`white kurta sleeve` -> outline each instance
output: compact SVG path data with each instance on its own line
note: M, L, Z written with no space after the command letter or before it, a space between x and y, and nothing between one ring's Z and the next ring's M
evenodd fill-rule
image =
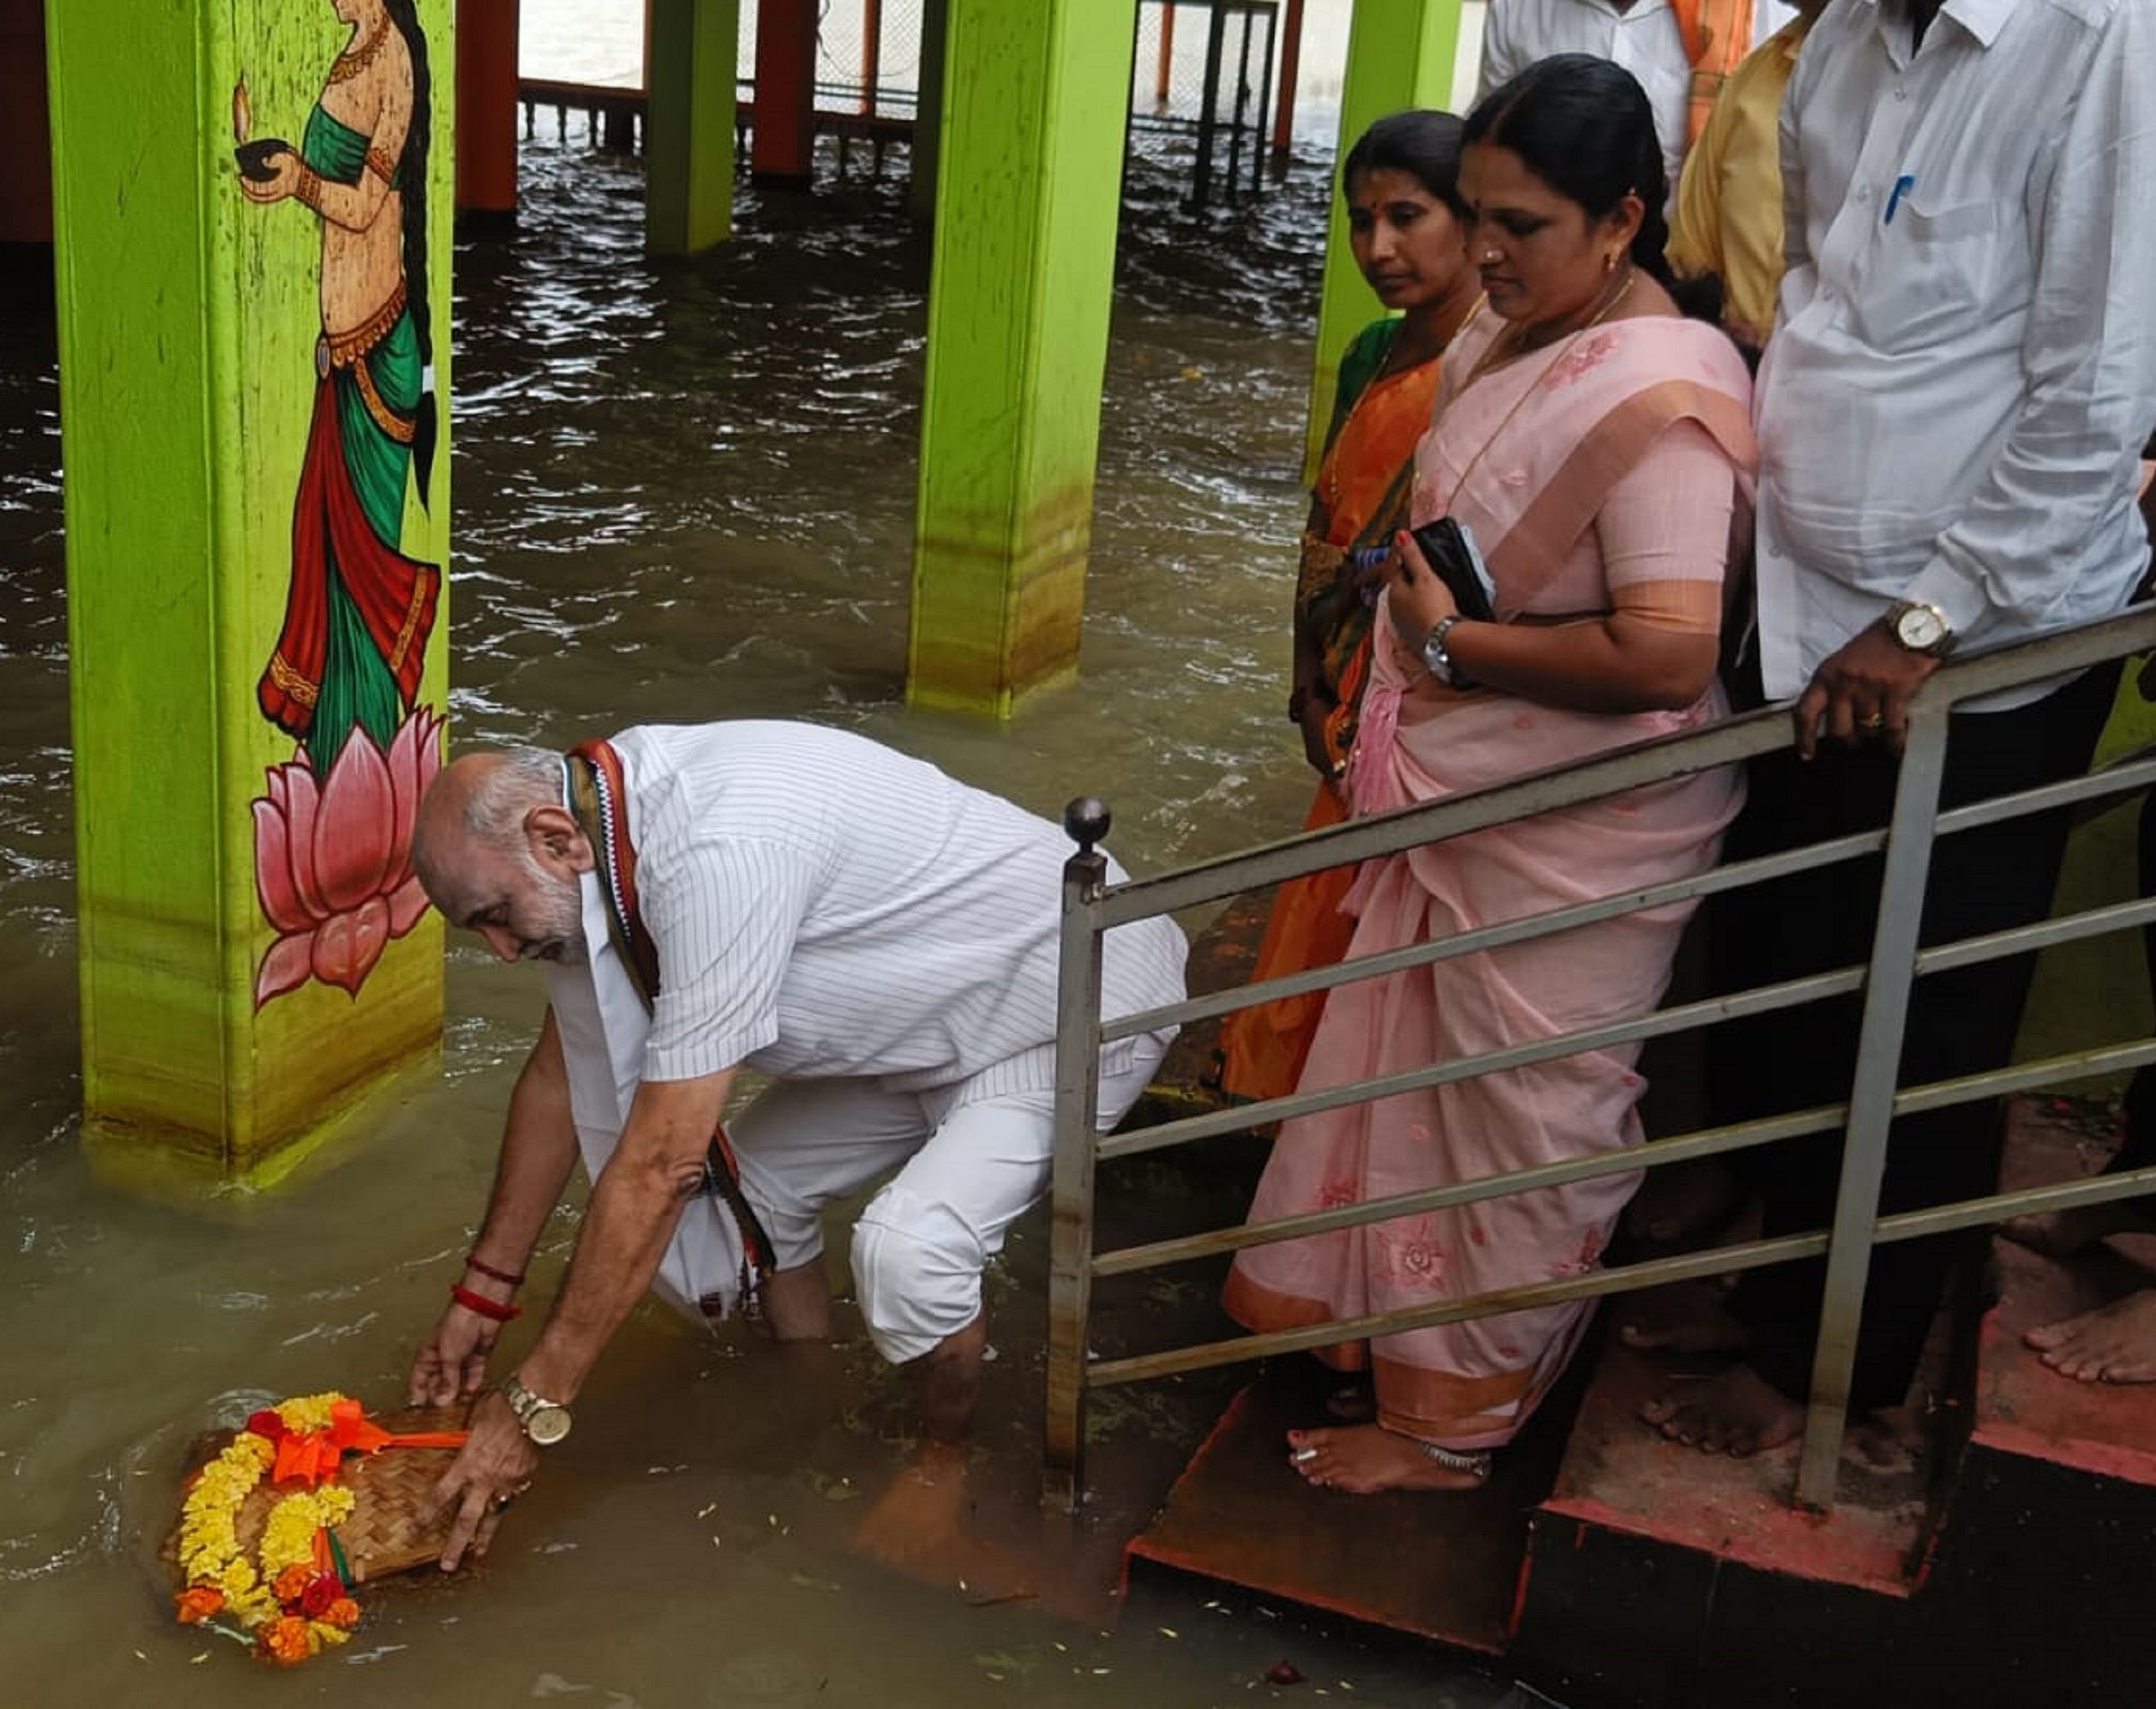
M1514 39L1513 13L1523 0L1492 0L1486 13L1480 46L1480 63L1476 96L1478 103L1510 80L1523 68Z
M691 843L658 870L649 862L639 874L644 918L658 949L661 984L646 1053L646 1079L679 1080L723 1072L778 1039L780 994L797 935L813 900L814 864L799 851L775 840L730 837Z
M2051 164L2033 211L2035 292L2021 353L2026 389L2009 436L1960 518L1937 538L1933 555L1907 596L1937 606L1963 640L1979 637L1993 612L2051 611L2083 568L2087 544L2119 507L2131 505L2138 456L2156 420L2156 221L2146 216L2156 202L2156 8L2123 3L2112 14L2081 88L2039 158Z

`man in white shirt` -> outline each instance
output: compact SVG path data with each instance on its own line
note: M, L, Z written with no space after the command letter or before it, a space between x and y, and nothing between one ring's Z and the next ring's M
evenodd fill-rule
M1910 699L1949 649L1992 647L2119 611L2149 563L2147 532L2135 504L2139 453L2156 412L2156 0L1840 0L1812 29L1781 112L1788 266L1756 400L1763 459L1757 527L1757 663L1768 699L1795 697L1799 750L1756 767L1751 802L1725 852L1733 861L1886 822ZM1656 1402L1649 1420L1682 1441L1743 1453L1785 1440L1799 1429L1817 1335L1819 1265L1748 1271L1732 1303L1751 1338L1749 1359L1688 1400ZM1942 799L1947 807L2083 771L2112 699L2114 670L1978 701L1954 716ZM1728 986L1788 978L1865 959L1874 928L1877 859L1762 887L1716 921ZM1922 930L1927 944L2004 930L2048 911L2067 826L2049 815L1954 834L1932 865ZM1776 1015L1720 1041L1717 1121L1840 1101L1848 1095L1861 999L1853 996ZM1901 1083L1931 1082L1999 1065L2010 1053L2030 972L2027 958L1925 977L1911 1002ZM1931 1240L1875 1252L1850 1403L1888 1411L1902 1401L1955 1249ZM1903 1118L1891 1134L1881 1203L1887 1213L1997 1191L1997 1112L1980 1104ZM1751 1152L1772 1236L1818 1227L1830 1219L1839 1136Z
M473 1412L471 1439L441 1486L460 1511L443 1564L489 1536L496 1509L526 1482L610 1336L647 1288L699 1321L748 1303L781 1340L827 1339L831 1311L820 1221L826 1204L897 1170L859 1217L851 1242L856 1295L871 1339L919 1379L928 1446L912 1476L936 1522L952 1523L985 1345L981 1271L1047 1183L1051 1164L1060 872L1071 847L1056 827L866 738L803 724L742 722L640 729L561 755L533 749L463 756L443 771L423 804L412 856L429 896L450 924L478 932L503 959L542 961L550 986L548 1017L513 1097L488 1215L448 1309L414 1363L411 1397L437 1405L483 1393L488 1352L580 1149L592 1188L569 1272L535 1346ZM1186 943L1164 918L1118 929L1104 943L1103 1013L1112 1017L1180 1001ZM1108 1044L1100 1059L1099 1122L1112 1128L1141 1092L1174 1033L1170 1027ZM776 1082L715 1136L736 1074L746 1067Z
M1693 74L1672 0L1491 0L1484 26L1478 102L1540 59L1576 51L1610 60L1631 72L1649 96L1665 160L1666 181L1673 199L1687 146L1689 101Z

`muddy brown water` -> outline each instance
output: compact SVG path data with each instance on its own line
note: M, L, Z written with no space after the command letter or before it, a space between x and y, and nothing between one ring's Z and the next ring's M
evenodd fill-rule
M855 1336L796 1358L691 1330L647 1304L621 1334L580 1405L577 1430L518 1507L478 1580L375 1592L351 1646L287 1676L169 1622L153 1558L188 1441L276 1395L336 1387L389 1402L481 1211L504 1099L542 1002L537 978L453 947L442 1064L276 1191L142 1194L94 1170L80 1142L65 619L52 314L34 298L0 315L0 1695L20 1704L504 1703L556 1698L597 1705L1229 1704L1287 1695L1261 1676L1291 1658L1317 1690L1372 1702L1485 1705L1504 1688L1438 1658L1186 1582L1141 1583L1111 1629L1114 1557L1214 1414L1218 1378L1114 1391L1095 1411L1096 1502L1076 1533L1036 1507L1045 1225L1024 1223L989 1285L995 1345L976 1472L977 1529L1035 1569L1042 1595L1012 1602L873 1567L850 1546L853 1525L904 1456L906 1415L892 1381ZM928 250L904 216L903 178L830 180L813 202L742 198L737 242L694 266L645 262L635 165L544 141L527 147L525 220L514 240L458 251L453 721L457 741L563 740L643 720L784 714L859 728L1048 813L1082 791L1114 803L1118 853L1139 870L1232 848L1298 825L1308 788L1281 710L1322 165L1254 209L1190 226L1164 173L1133 178L1111 352L1082 681L1002 728L908 714L901 690ZM1161 1166L1117 1184L1121 1236L1165 1234L1234 1215L1234 1176ZM1208 1276L1169 1275L1110 1297L1099 1341L1112 1351L1214 1327ZM547 1237L532 1294L544 1300L573 1242L580 1185Z

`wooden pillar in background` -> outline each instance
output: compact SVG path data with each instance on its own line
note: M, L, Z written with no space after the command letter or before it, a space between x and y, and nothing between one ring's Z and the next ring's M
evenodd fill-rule
M408 839L416 798L438 763L447 685L447 442L453 165L452 0L419 0L417 27L333 83L330 71L356 33L329 7L270 0L150 7L61 1L49 13L86 1134L248 1174L329 1125L396 1068L438 1050L442 1007L441 926L409 875ZM368 111L392 79L414 95L423 66L431 93L405 141L364 138L390 157L385 179L333 135L319 155L321 205L370 238L345 245L327 294L342 319L324 327L325 217L297 197L261 205L243 197L234 142L302 138L319 98ZM382 23L381 0L357 0L360 32ZM417 197L424 215L405 226L397 197Z
M1463 0L1354 0L1342 92L1338 151L1341 160L1369 123L1385 114L1414 106L1444 108L1450 103ZM1305 478L1313 478L1332 409L1338 363L1348 340L1381 309L1354 262L1336 173L1330 201L1327 244L1309 409Z
M754 84L755 117L752 140L751 169L754 181L760 184L805 186L813 179L818 15L817 0L758 0Z
M739 0L653 0L647 13L646 175L646 246L653 254L686 256L710 248L730 235L734 178Z
M518 192L519 0L456 0L456 205L461 227L477 232L501 231L514 226Z
M1276 112L1271 141L1273 169L1276 177L1284 175L1292 150L1294 118L1298 91L1301 39L1305 25L1306 0L1287 0L1282 18Z
M7 163L0 173L0 244L46 244L52 240L52 205L44 0L0 0L0 159Z
M937 163L940 151L948 18L950 0L923 0L916 117L909 152L909 213L916 222L932 224L936 208Z
M1025 695L1077 672L1135 28L1135 0L950 0L937 214L929 307L909 672L910 703L1007 717Z

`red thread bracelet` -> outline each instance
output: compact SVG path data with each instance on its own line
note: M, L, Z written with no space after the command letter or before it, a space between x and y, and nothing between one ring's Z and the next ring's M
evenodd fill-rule
M483 1276L502 1285L513 1287L521 1286L527 1278L522 1273L511 1273L495 1267L479 1260L474 1253L468 1255L465 1262L467 1269L475 1271Z
M454 1301L469 1310L495 1321L505 1323L521 1316L522 1308L511 1304L504 1304L453 1283L449 1291Z

